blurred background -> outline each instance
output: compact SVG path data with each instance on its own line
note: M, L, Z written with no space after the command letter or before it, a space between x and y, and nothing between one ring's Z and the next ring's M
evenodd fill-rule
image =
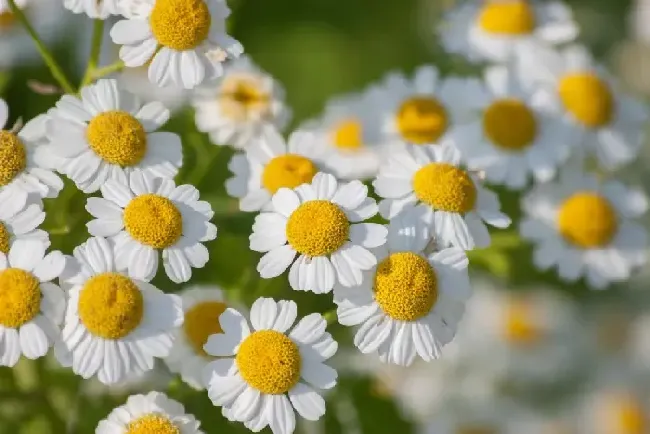
M650 273L644 270L632 281L601 292L591 291L581 284L563 286L552 273L539 273L531 264L529 246L521 242L515 228L495 234L492 248L470 254L474 291L457 338L440 361L399 369L358 354L350 344L349 329L334 326L333 334L342 344L336 362L342 381L329 395L327 416L318 423L301 421L297 430L306 433L370 433L419 432L461 434L537 433L542 434L650 434ZM250 57L285 86L294 126L320 113L326 101L336 95L359 90L396 69L410 74L417 66L432 62L447 74L473 75L479 69L443 52L434 32L445 9L454 6L454 0L279 0L269 1L231 0L230 33L241 41ZM199 418L206 433L248 431L240 424L228 424L204 393L194 391L161 368L148 375L112 388L79 379L49 358L35 362L23 360L13 369L0 367L0 434L93 433L98 422L132 393L157 389L184 403L187 411ZM195 184L215 210L219 236L210 246L209 266L195 273L192 283L218 285L236 294L248 305L256 296L288 296L287 279L259 280L253 268L260 256L247 248L253 216L237 212L237 203L225 194L223 183L230 175L225 167L233 151L211 145L205 135L195 132L193 112L183 105L182 93L156 94L178 108L166 128L182 134L185 156L178 182ZM633 92L647 99L650 95L650 0L568 0L582 29L580 40ZM51 107L59 96L35 94L31 82L52 83L48 70L42 65L29 39L10 16L0 15L0 96L9 102L12 120L29 119ZM62 10L59 0L38 0L30 7L51 9L33 24L77 83L82 76L89 48L91 20ZM85 198L70 183L59 198L46 204L48 217L43 227L51 233L52 248L68 253L88 237L84 224L91 219L84 210ZM650 189L650 146L646 146L637 162L612 176ZM332 309L331 299L292 292L302 314ZM499 190L506 212L518 220L518 195ZM182 290L161 276L153 282L166 291ZM106 44L105 63L114 59L115 49Z

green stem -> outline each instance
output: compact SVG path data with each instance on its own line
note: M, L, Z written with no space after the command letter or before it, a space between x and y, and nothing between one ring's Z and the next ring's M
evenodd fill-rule
M120 60L112 64L105 67L95 69L92 75L92 79L98 79L106 76L114 72L120 71L125 67L124 62Z
M337 322L337 309L333 309L329 311L322 314L323 318L326 320L328 325L331 325Z
M91 83L95 75L101 52L103 36L104 20L94 19L90 56L83 79L78 89L80 89Z
M15 0L8 0L10 9L13 14L23 26L33 40L36 47L44 61L50 70L53 77L66 93L75 93L74 88L59 65L58 64L49 50L42 41L21 9L16 5Z

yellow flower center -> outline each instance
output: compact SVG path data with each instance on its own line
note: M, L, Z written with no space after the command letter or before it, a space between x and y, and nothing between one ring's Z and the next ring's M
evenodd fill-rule
M412 252L392 253L378 265L374 282L375 300L382 310L393 319L401 321L414 321L428 314L437 300L438 295L437 286L437 277L431 265L423 258Z
M291 154L286 154L274 158L268 162L262 173L262 184L269 192L273 194L281 188L288 188L292 189L306 183L310 183L318 170L314 163L309 159L299 155Z
M432 97L414 97L403 102L397 113L397 127L403 138L407 141L418 145L435 143L446 131L448 124L448 117L446 109L439 101Z
M98 337L114 340L123 338L128 335L139 326L143 318L144 306L142 293L136 284L129 278L120 274L107 272L97 275L88 280L80 292L78 307L79 318L89 332Z
M518 300L508 303L506 308L505 321L505 336L507 340L515 344L528 345L538 342L541 338L542 332L534 320L533 307L528 303L522 300Z
M96 116L88 123L87 138L90 148L101 158L106 162L124 167L136 165L140 162L146 153L147 145L147 136L143 126L135 117L125 111L107 111Z
M16 176L24 170L27 162L25 149L23 144L19 138L14 134L0 129L0 187L5 186L12 182Z
M197 47L207 39L211 25L211 17L209 9L205 1L201 0L156 0L150 16L151 31L158 43L173 50L180 51L192 50Z
M521 0L496 0L485 2L479 15L478 20L479 27L486 32L496 34L517 36L529 34L535 29L535 14L533 9L526 0Z
M181 434L181 430L167 417L163 415L154 413L150 413L135 420L129 423L125 434Z
M0 12L0 30L7 29L11 27L12 27L15 22L15 18L14 14L10 11L3 11L5 12Z
M299 253L312 257L328 255L338 250L348 239L350 226L347 216L337 205L325 200L307 201L299 206L288 219L286 230L287 241Z
M269 95L263 91L259 82L252 78L237 76L228 76L223 81L219 98L219 102L222 114L226 117L235 121L247 121L252 114L262 118L268 116L270 107L269 100Z
M570 113L581 123L590 128L596 128L608 124L613 118L615 107L615 103L610 89L606 82L605 82L593 73L576 73L564 76L559 83L558 90L560 98L566 109Z
M413 187L416 197L421 201L431 206L436 209L444 211L464 214L472 210L475 205L477 193L474 183L468 173L450 164L444 163L431 163L418 170L415 174L413 181Z
M7 254L9 253L10 245L10 234L6 228L6 227L1 221L0 224L0 252Z
M578 192L564 201L559 210L558 219L559 233L569 242L583 248L597 248L607 245L613 238L618 228L617 216L614 209L607 199L598 194L590 192Z
M131 200L124 210L124 225L126 230L132 238L141 243L157 249L163 249L171 246L176 243L182 234L183 224L182 214L170 199L154 194L144 194Z
M613 403L612 413L614 413L614 421L612 431L618 434L643 434L647 433L649 428L648 419L640 403L631 397L622 397L620 402Z
M301 367L301 357L298 347L290 338L279 332L272 330L262 330L251 333L241 344L235 359L242 377L248 385L265 394L284 394L293 388L299 380Z
M520 151L527 147L533 143L537 133L537 124L533 112L520 100L507 98L498 100L492 103L486 110L483 117L483 129L486 136L492 143L498 147L508 151Z
M336 127L333 134L333 143L338 148L345 151L355 151L363 147L363 132L361 123L356 119L349 119L339 123Z
M32 274L21 269L13 268L9 268L0 272L0 325L9 328L17 328L33 319L40 312L41 294L39 282Z
M198 303L188 310L185 314L183 326L185 334L189 342L196 353L206 357L210 356L204 351L203 347L207 341L210 335L223 333L219 320L220 315L224 312L227 307L225 303L212 301Z

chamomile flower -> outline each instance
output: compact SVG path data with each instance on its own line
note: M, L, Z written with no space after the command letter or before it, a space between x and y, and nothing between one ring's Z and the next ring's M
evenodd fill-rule
M501 228L509 227L511 219L500 211L500 205L497 195L482 186L477 176L459 167L460 153L455 149L448 146L431 145L423 147L412 147L392 152L385 164L381 167L377 178L373 183L376 193L384 199L379 204L379 212L384 218L391 219L404 210L415 206L423 211L425 219L433 222L436 240L445 246L451 245L466 250L487 247L490 243L490 236L484 223Z
M57 357L64 366L71 366L73 371L85 379L95 376L104 384L115 384L133 375L150 371L154 366L154 358L163 358L169 355L173 342L173 330L183 324L183 314L180 296L164 293L151 284L132 275L118 271L117 264L119 253L114 253L112 244L104 238L94 237L74 249L71 264L61 282L68 291L68 302L61 341L55 349Z
M0 253L8 254L11 246L14 242L24 239L36 239L44 243L47 248L50 245L48 233L43 230L37 228L45 219L42 202L32 203L16 208L17 203L5 198L8 194L4 191L0 193L0 204L4 204L0 209Z
M579 33L579 28L573 18L571 9L561 1L553 0L467 0L451 11L443 20L443 25L440 31L443 47L449 52L463 55L473 61L503 62L507 60L532 41L539 41L554 45L557 45L573 41Z
M383 225L361 222L374 216L377 211L376 201L368 196L367 187L359 181L339 184L334 176L318 172L310 184L304 184L294 189L282 188L272 197L273 210L259 214L256 218L250 238L250 249L265 253L258 263L257 270L262 278L277 277L290 267L289 278L290 286L295 290L323 293L330 292L337 281L345 286L356 286L362 283L364 270L368 270L377 264L377 259L369 249L379 247L385 243L387 231Z
M195 120L199 131L209 133L211 141L217 145L228 145L238 149L244 149L250 145L266 131L266 126L272 126L281 131L291 118L291 110L286 106L284 89L282 85L252 62L248 57L243 56L228 63L224 70L224 75L216 82L197 89L193 102L196 112Z
M170 113L161 103L153 102L141 107L134 96L123 91L114 79L106 79L81 89L81 99L65 94L48 115L47 130L50 140L49 151L61 160L58 170L70 178L85 193L94 193L109 179L126 182L130 173L137 168L158 177L174 178L182 162L182 148L179 136L173 133L155 131L169 120Z
M390 221L387 244L376 250L377 265L366 272L362 284L347 288L337 284L334 289L334 300L337 305L338 322L347 326L360 326L354 338L354 343L363 354L377 353L383 362L405 366L411 365L418 356L426 361L440 358L442 347L453 339L464 308L464 303L471 293L467 272L468 260L464 251L452 247L430 254L424 252L430 240L428 225L415 212L406 212Z
M84 14L93 19L99 19L103 20L107 18L111 15L117 15L121 14L122 10L120 7L120 0L63 0L64 7L75 14Z
M206 81L222 75L223 71L222 63L229 58L235 58L243 53L242 45L225 33L226 18L231 14L225 0L154 0L141 3L135 12L127 14L131 17L116 23L110 31L111 38L115 44L122 45L119 55L127 67L138 67L149 63L148 74L151 82L161 87L171 85L191 89Z
M210 363L204 371L204 378L210 398L215 405L222 406L222 412L229 420L243 422L248 429L258 432L268 425L274 434L292 434L296 425L294 410L306 420L319 420L325 414L325 401L319 391L334 388L337 381L337 371L324 363L336 353L338 345L325 330L327 323L321 315L316 313L304 317L292 328L296 320L297 306L293 301L275 301L269 298L258 298L252 306L250 316L252 328L240 313L230 307L219 318L224 333L212 335L205 346L206 353L220 358Z
M231 159L227 168L235 175L226 181L226 189L229 195L240 199L239 203L241 211L249 211L270 210L272 197L280 188L295 188L304 183L310 183L323 164L323 149L317 142L313 134L301 131L291 134L286 143L282 136L272 127L266 127L264 132L247 150L245 154L235 154Z
M59 338L61 332L60 327L65 312L65 297L63 291L51 281L59 277L66 266L66 258L57 250L45 255L47 244L37 239L19 240L14 243L7 254L0 252L0 334L2 338L0 349L0 366L14 366L22 355L30 359L42 358Z
M95 434L142 434L146 433L167 434L204 434L199 428L201 423L192 415L186 413L183 405L179 402L169 398L163 393L154 391L144 395L133 395L129 397L125 405L115 408L106 419L102 420L97 427Z
M594 154L605 169L614 169L633 160L638 153L644 137L644 125L649 117L648 108L631 96L623 93L619 84L600 66L595 63L585 47L574 45L557 52L543 46L532 47L519 57L519 65L535 92L534 98L540 102L540 106L559 116L564 116L574 127L579 150Z
M157 272L159 260L159 251L162 251L163 264L167 276L175 283L187 282L192 274L191 268L202 268L207 263L209 256L208 250L202 243L216 238L217 232L216 226L209 222L214 214L209 203L199 200L199 191L191 185L176 186L172 180L161 178L154 178L150 174L135 170L130 175L128 184L109 179L101 188L102 198L88 198L86 210L97 219L86 224L91 235L110 237L115 242L116 265L119 270L126 270L134 277L147 281L151 280Z
M543 182L549 181L555 174L557 167L566 161L569 155L572 136L572 130L567 121L536 106L531 93L526 91L515 68L512 64L487 67L485 74L486 90L488 94L487 103L470 121L459 127L458 139L456 145L463 155L470 169L483 171L488 181L499 184L503 184L512 189L521 189L526 186L530 172L536 181Z
M647 232L641 225L633 220L644 214L648 207L647 197L640 191L629 189L617 181L600 182L593 176L568 171L562 174L558 182L538 186L522 199L522 208L526 216L521 222L520 231L523 237L532 241L535 246L533 258L535 265L542 270L556 267L561 280L572 282L584 275L589 286L598 289L605 288L608 284L625 281L629 278L633 269L643 264L646 257Z

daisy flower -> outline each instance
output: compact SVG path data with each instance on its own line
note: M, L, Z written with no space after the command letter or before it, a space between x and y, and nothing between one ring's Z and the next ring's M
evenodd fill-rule
M292 434L296 425L294 410L305 419L313 421L320 419L325 414L325 401L319 392L334 387L337 381L337 371L323 363L335 354L338 345L325 330L327 323L320 314L314 313L303 318L292 328L297 316L297 305L292 301L275 301L269 298L258 298L252 306L250 316L252 328L240 313L230 307L219 317L224 333L212 335L205 346L206 353L221 358L210 363L204 371L204 378L210 398L215 405L222 406L222 412L229 420L243 422L248 429L258 432L268 425L274 434Z
M533 259L536 266L542 270L556 267L561 280L573 282L584 275L589 286L602 290L611 283L627 281L633 269L645 263L647 232L641 225L633 220L644 214L648 207L647 197L640 191L629 189L617 181L600 182L592 175L584 174L564 172L558 182L538 186L522 199L522 206L525 216L520 225L521 236L535 244Z
M95 376L104 384L115 384L132 375L150 371L154 366L154 358L163 358L169 355L173 342L173 330L183 324L183 314L180 297L164 293L151 284L132 275L119 272L116 264L119 254L114 252L111 243L104 238L94 237L74 249L71 263L61 281L68 293L68 302L61 342L55 347L57 357L63 366L71 366L74 373L86 379Z
M530 173L537 182L548 182L555 174L556 168L568 159L573 131L567 121L538 107L532 99L532 94L526 90L518 75L517 70L512 64L487 67L485 75L487 98L486 105L467 123L459 127L458 139L456 145L461 152L470 169L483 171L488 181L498 184L503 184L512 189L521 189L525 187Z
M159 251L162 251L163 265L167 275L175 284L189 281L192 273L191 268L202 268L207 263L209 256L208 250L202 243L216 238L217 232L216 226L209 222L214 214L209 203L199 200L199 191L191 185L176 186L172 180L152 177L149 173L134 171L130 175L128 184L109 179L101 188L102 198L88 198L86 208L96 219L86 224L91 235L110 237L115 243L117 269L128 270L129 274L137 278L148 281L154 277L158 269Z
M443 18L440 34L443 47L449 52L462 55L473 61L503 62L515 55L531 41L539 41L554 45L558 45L575 40L579 33L579 28L573 17L572 10L561 1L551 0L466 0Z
M313 134L301 131L293 132L286 143L282 136L272 127L266 127L264 133L247 149L246 153L237 153L231 159L227 168L235 175L226 181L226 190L230 196L240 199L240 210L249 212L271 209L271 198L280 188L295 188L305 183L310 183L322 165L323 148L317 143Z
M376 251L377 265L366 272L361 284L350 287L336 285L334 289L334 301L337 305L338 322L347 326L361 326L354 336L354 343L363 354L378 353L381 361L402 366L411 365L418 356L427 362L440 357L442 347L453 339L464 308L464 303L471 293L467 272L468 260L464 251L452 247L430 254L424 252L431 239L427 225L417 213L407 212L391 220L386 245Z
M115 44L122 45L119 55L127 67L139 67L151 62L148 69L149 80L160 87L171 85L191 89L206 81L222 75L223 71L222 63L229 58L235 58L243 53L242 45L225 33L226 18L231 14L225 0L153 0L140 3L136 11L131 14L129 19L119 21L111 28L110 35Z
M65 94L48 115L47 132L50 137L49 149L60 161L58 170L70 178L85 193L94 193L109 179L126 182L129 174L137 168L158 177L174 178L182 162L182 148L179 136L173 133L155 131L169 120L170 113L161 103L153 102L141 107L134 96L123 91L114 79L106 79L81 89L81 99Z
M59 277L66 266L66 258L57 250L45 255L47 244L37 239L19 240L14 243L7 254L0 252L0 334L2 338L0 349L0 366L14 366L22 355L30 359L36 359L44 356L52 345L59 339L65 308L65 297L63 291L51 281Z
M258 263L257 269L263 279L277 277L290 267L289 278L290 286L295 290L325 293L331 291L336 281L345 286L356 286L362 283L363 271L371 269L377 262L376 256L367 249L379 247L385 243L387 231L383 225L361 222L374 216L377 211L376 201L368 196L367 187L359 181L339 184L334 176L318 172L310 184L303 184L295 189L281 188L272 198L273 211L260 213L256 218L250 238L250 249L260 252L267 252Z
M181 403L168 397L163 393L154 391L144 395L133 395L129 397L125 405L115 408L106 419L102 420L97 427L95 434L125 434L146 433L169 434L204 434L199 428L200 424L193 415L185 413L185 409Z
M291 119L291 110L286 106L284 89L280 83L253 63L248 57L243 56L228 63L224 70L224 75L215 83L197 89L193 101L196 113L195 118L198 130L209 134L212 142L218 145L228 145L238 149L244 149L266 131L266 126L272 126L281 131Z
M417 207L422 211L426 219L433 222L436 240L446 246L450 245L468 250L487 247L490 243L490 236L484 223L501 228L509 227L511 219L500 211L500 204L497 195L482 186L477 176L459 167L460 153L450 146L432 145L423 147L412 147L392 152L385 164L381 167L377 178L373 183L376 193L384 199L379 204L379 212L385 219L392 219L406 208Z
M535 93L534 98L540 102L540 106L557 115L565 117L574 128L575 140L580 146L580 151L584 150L595 155L602 166L607 169L614 169L633 160L638 153L644 138L644 126L649 116L647 107L629 95L623 93L620 86L603 67L596 65L584 46L573 45L559 52L543 46L532 47L519 57L519 65Z
M14 242L24 239L36 239L42 242L48 248L50 244L48 232L37 228L45 220L45 213L41 202L28 204L21 207L16 207L17 203L5 197L9 194L4 191L0 193L0 204L4 204L0 209L0 253L8 254L11 246Z

